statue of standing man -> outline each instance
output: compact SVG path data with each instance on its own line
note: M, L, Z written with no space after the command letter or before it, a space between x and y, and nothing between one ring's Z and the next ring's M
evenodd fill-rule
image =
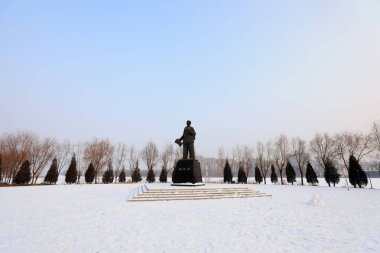
M184 129L182 137L180 139L176 139L176 143L181 146L183 143L183 159L188 159L188 154L190 158L190 159L195 160L194 140L195 140L196 133L194 129L191 125L191 121L189 120L187 121L187 125Z

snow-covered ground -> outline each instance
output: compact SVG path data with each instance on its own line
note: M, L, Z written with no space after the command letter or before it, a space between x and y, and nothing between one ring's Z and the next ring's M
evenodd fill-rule
M153 202L143 202L135 203L126 201L130 190L137 186L136 184L113 184L109 185L66 185L26 187L0 187L0 253L23 252L149 252L380 252L380 189L351 189L348 191L340 186L335 188L323 187L280 185L243 185L273 195L269 198L228 199L214 200ZM380 188L380 179L373 179L373 184ZM154 187L170 187L169 184L155 184Z

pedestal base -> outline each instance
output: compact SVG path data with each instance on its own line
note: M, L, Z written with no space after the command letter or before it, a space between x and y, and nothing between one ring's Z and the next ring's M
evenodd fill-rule
M200 164L198 160L184 159L178 161L176 165L172 174L172 178L173 184L184 183L192 183L190 184L202 183L202 176L201 171Z

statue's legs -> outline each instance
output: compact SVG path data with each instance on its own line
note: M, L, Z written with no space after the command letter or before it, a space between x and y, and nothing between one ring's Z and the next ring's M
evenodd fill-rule
M191 159L195 160L195 156L194 143L190 143L188 144L188 148L190 155L190 159Z
M183 146L183 159L187 159L188 155L188 151L189 149L188 145L190 145L188 143L184 143Z

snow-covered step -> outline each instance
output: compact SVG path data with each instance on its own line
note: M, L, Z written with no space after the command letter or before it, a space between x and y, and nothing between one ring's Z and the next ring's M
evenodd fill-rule
M213 192L223 193L236 192L251 192L255 190L245 189L225 189L221 188L223 189L209 189L200 191L190 190L170 190L172 189L164 190L155 190L149 189L148 192L155 193L173 193L178 192L195 193Z
M177 196L205 196L209 195L218 196L238 195L250 195L263 194L259 192L245 193L218 193L201 193L193 194L189 193L173 194L153 194L148 192L143 194L137 195L138 196L160 196L164 197Z
M238 194L246 194L259 193L258 191L246 192L212 192L214 191L206 192L167 192L169 193L163 192L152 192L149 191L144 193L144 194L149 195L201 195L210 194L219 195Z
M241 198L256 197L260 197L267 196L264 194L259 194L255 195L249 195L243 196L235 195L217 196L189 196L163 197L158 197L160 196L154 197L150 197L140 196L132 199L135 200L139 199L150 200L166 200L185 199L211 199L230 198Z
M173 188L168 188L150 189L145 185L141 185L132 190L136 193L130 195L127 201L159 201L182 200L196 200L211 199L234 198L242 198L265 197L270 197L270 195L246 188L241 187L227 188Z
M211 193L199 194L151 194L147 193L139 196L150 197L166 197L170 198L171 197L184 197L209 196L253 196L262 194L260 193L254 193L236 194L215 194Z
M232 198L245 198L260 197L264 197L267 195L263 194L260 194L256 195L250 195L240 196L236 195L216 196L189 196L183 197L185 196L169 197L146 197L142 196L142 197L133 198L132 200L174 200L178 200L197 199L213 199Z
M139 186L138 186L132 189L131 190L128 196L127 201L130 201L132 199L137 198L137 197L142 195L149 190L147 188L145 185L141 185Z
M210 190L204 190L200 191L190 190L148 190L148 192L153 193L175 193L179 192L196 193L213 192L221 193L236 192L252 192L252 190L246 189L233 189L223 190L214 189Z
M148 191L144 193L151 194L169 194L167 195L174 194L209 194L207 193L216 194L239 194L252 193L256 193L259 191L242 191L236 190L238 191L203 191L199 192L195 191L166 191L168 192L162 191L157 192L155 191Z
M142 201L162 201L181 200L201 200L216 199L235 198L243 198L262 197L268 197L271 195L261 194L260 195L244 196L235 196L231 195L227 196L194 196L186 197L166 198L149 198L141 197L130 199L129 201L135 202Z

